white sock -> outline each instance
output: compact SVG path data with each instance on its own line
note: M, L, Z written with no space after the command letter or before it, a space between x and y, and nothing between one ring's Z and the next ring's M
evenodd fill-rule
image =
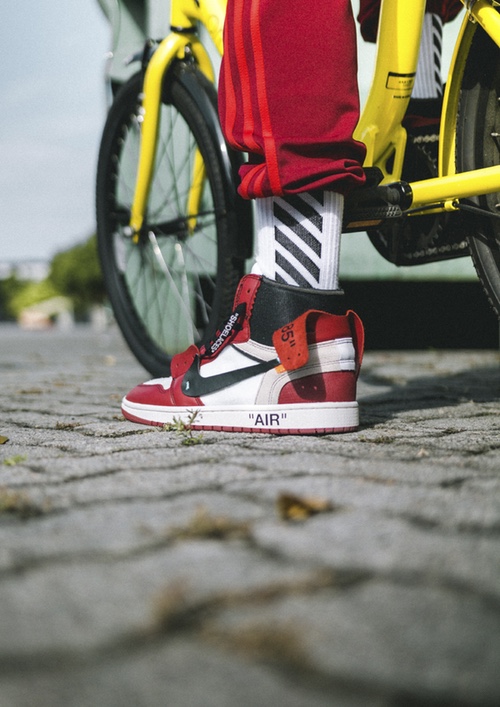
M427 13L424 16L424 21L420 51L414 87L412 93L412 98L436 98L442 95L441 57L442 49L443 22L439 16L435 14Z
M256 262L252 271L282 283L315 289L338 290L339 286L338 276L344 196L330 191L315 193L306 192L282 197L270 197L256 200L257 241L256 246Z

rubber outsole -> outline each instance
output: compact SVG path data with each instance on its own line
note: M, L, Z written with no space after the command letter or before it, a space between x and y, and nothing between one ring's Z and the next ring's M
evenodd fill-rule
M132 422L160 427L180 423L193 430L217 431L254 433L306 435L340 433L351 432L357 430L359 423L358 403L354 402L336 403L309 403L305 405L286 405L252 406L208 407L193 407L155 408L131 403L124 398L122 405L122 412L125 418Z

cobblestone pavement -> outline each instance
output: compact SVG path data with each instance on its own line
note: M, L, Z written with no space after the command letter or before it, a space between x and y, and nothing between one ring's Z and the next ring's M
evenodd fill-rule
M5 326L0 328L0 435L8 439L0 447L0 707L144 707L325 706L499 706L500 698L500 357L497 352L368 353L360 386L363 425L357 433L310 438L167 431L126 423L118 413L121 395L146 376L113 330L98 335L89 329L29 333Z

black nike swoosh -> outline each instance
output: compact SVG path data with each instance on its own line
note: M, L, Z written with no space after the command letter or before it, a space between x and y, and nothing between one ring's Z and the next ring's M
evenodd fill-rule
M209 377L202 377L199 370L200 364L199 356L197 356L184 376L181 385L181 389L184 394L191 397L201 397L221 390L237 383L242 382L262 373L265 373L280 364L279 359L276 358L270 361L264 362L251 366L224 373L217 374Z

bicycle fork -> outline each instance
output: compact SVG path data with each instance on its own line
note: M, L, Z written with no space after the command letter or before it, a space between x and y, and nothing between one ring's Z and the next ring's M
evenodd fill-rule
M173 32L161 42L149 61L145 72L142 107L143 111L139 160L134 196L132 204L129 226L134 239L137 240L144 223L150 189L153 177L159 128L163 78L169 67L175 59L184 59L188 53L192 53L201 70L213 82L214 74L211 62L206 51L196 35ZM200 203L205 177L205 169L202 156L197 149L195 156L191 184L187 201L187 214L196 214ZM189 231L193 231L196 224L195 217L188 222Z

